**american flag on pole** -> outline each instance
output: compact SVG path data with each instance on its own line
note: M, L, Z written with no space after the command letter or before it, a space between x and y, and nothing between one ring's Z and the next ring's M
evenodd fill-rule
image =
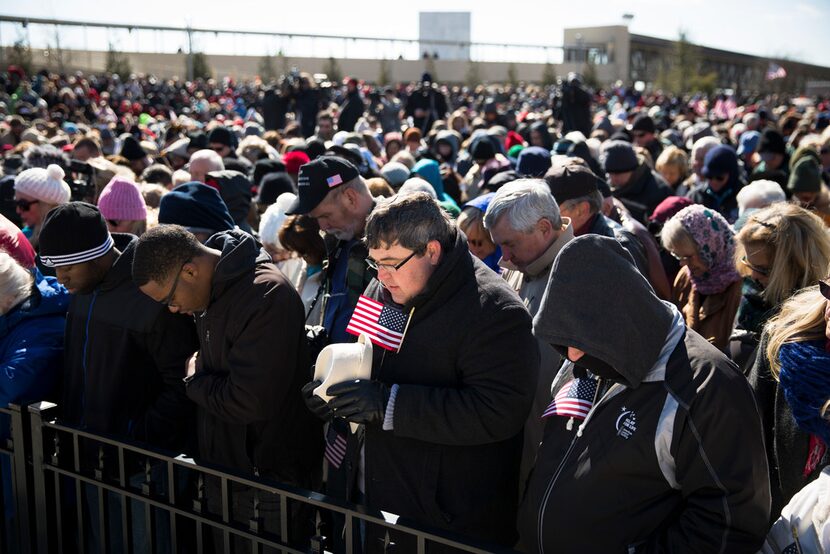
M564 385L559 391L553 401L544 412L542 417L548 417L552 415L556 415L581 419L585 419L593 404L594 397L597 389L597 379L590 378L575 378Z
M326 435L325 456L331 465L336 469L340 468L346 453L347 441L345 435L340 433L330 424Z
M398 309L383 304L366 296L361 295L346 329L348 333L359 336L362 332L368 335L372 343L387 350L399 351L406 328L408 316Z
M784 68L774 63L770 63L767 70L766 75L766 80L774 80L787 77L787 73Z

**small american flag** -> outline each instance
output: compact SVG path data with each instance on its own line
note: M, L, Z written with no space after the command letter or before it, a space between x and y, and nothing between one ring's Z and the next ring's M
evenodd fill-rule
M542 418L554 415L584 419L591 409L597 388L597 380L593 378L576 378L565 384L559 391L553 401L544 412Z
M343 183L343 181L340 175L341 174L336 174L332 176L327 178L326 180L329 188L334 187Z
M787 74L786 70L782 67L774 63L770 63L767 70L766 75L766 80L774 80L782 78L786 78Z
M408 319L407 315L397 309L383 304L366 296L361 295L346 329L348 333L359 336L362 332L368 335L372 343L387 350L398 351L402 343Z
M346 453L347 440L345 436L337 431L331 424L326 435L325 456L328 461L335 469L339 469L342 463Z

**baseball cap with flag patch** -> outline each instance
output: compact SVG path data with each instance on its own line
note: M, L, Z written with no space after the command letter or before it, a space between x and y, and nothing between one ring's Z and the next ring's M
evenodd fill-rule
M336 156L322 156L300 167L298 178L298 196L286 212L288 215L299 214L306 214L315 208L326 196L331 190L358 177L359 173L356 167L348 161Z

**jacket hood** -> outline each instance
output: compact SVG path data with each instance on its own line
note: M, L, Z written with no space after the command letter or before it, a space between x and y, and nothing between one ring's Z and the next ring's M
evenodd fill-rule
M215 234L206 242L205 246L221 251L220 259L215 268L212 280L212 289L211 294L212 298L218 297L227 286L244 274L250 271L258 264L271 262L271 258L260 246L254 238L246 232L238 230L231 230Z
M440 172L440 166L435 160L427 159L423 159L415 164L412 169L412 173L417 175L429 182L435 191L439 200L444 200L444 190L443 183Z
M658 298L645 278L639 273L627 251L613 238L589 234L575 239L564 246L554 261L540 309L534 319L534 336L558 349L574 347L609 364L621 375L626 385L635 389L655 364L664 345L673 317L671 309Z
M115 248L121 253L106 274L103 280L97 287L103 291L115 289L126 281L132 281L132 265L135 249L138 239L135 235L124 233L112 233Z
M439 142L445 142L452 148L452 152L450 156L450 161L454 162L457 156L460 147L459 140L455 133L449 130L444 130L437 133L435 141L436 147Z
M44 276L35 267L33 271L35 278L35 288L29 297L0 318L0 338L4 337L16 326L23 321L32 318L56 315L66 315L70 298L68 291L59 283L55 277Z
M209 172L206 180L208 185L213 186L218 189L222 199L225 203L235 224L244 228L252 201L251 182L244 174L237 171L229 170Z
M536 121L530 126L529 131L534 131L538 132L541 136L543 141L543 147L548 150L553 150L554 142L553 138L550 133L549 129L547 125L544 121Z

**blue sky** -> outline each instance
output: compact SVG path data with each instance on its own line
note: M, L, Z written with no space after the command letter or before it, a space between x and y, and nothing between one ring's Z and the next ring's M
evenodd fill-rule
M830 67L830 34L826 30L826 22L830 20L830 0L760 0L737 2L726 0L593 0L582 10L579 2L555 0L534 0L515 2L463 2L448 0L397 1L393 3L322 0L307 2L269 2L249 0L200 1L182 0L142 0L122 3L97 0L28 0L22 3L3 0L0 4L0 13L7 15L144 24L185 25L188 21L194 27L407 38L418 38L418 11L472 11L472 41L561 45L563 27L621 24L623 12L635 15L629 28L635 33L674 39L682 27L692 41L709 46L758 55L782 56ZM343 56L343 45L317 41L314 45L296 40L290 44L274 39L254 39L237 36L201 36L196 47L211 53L257 54L280 49L295 50L317 56ZM105 50L110 41L122 49L174 51L184 43L181 35L76 30L64 33L63 46ZM350 44L346 56L379 55L380 46ZM11 25L1 25L0 40L6 45L18 36L19 30ZM29 32L33 43L44 42L54 31L32 27ZM381 52L389 58L395 52Z

